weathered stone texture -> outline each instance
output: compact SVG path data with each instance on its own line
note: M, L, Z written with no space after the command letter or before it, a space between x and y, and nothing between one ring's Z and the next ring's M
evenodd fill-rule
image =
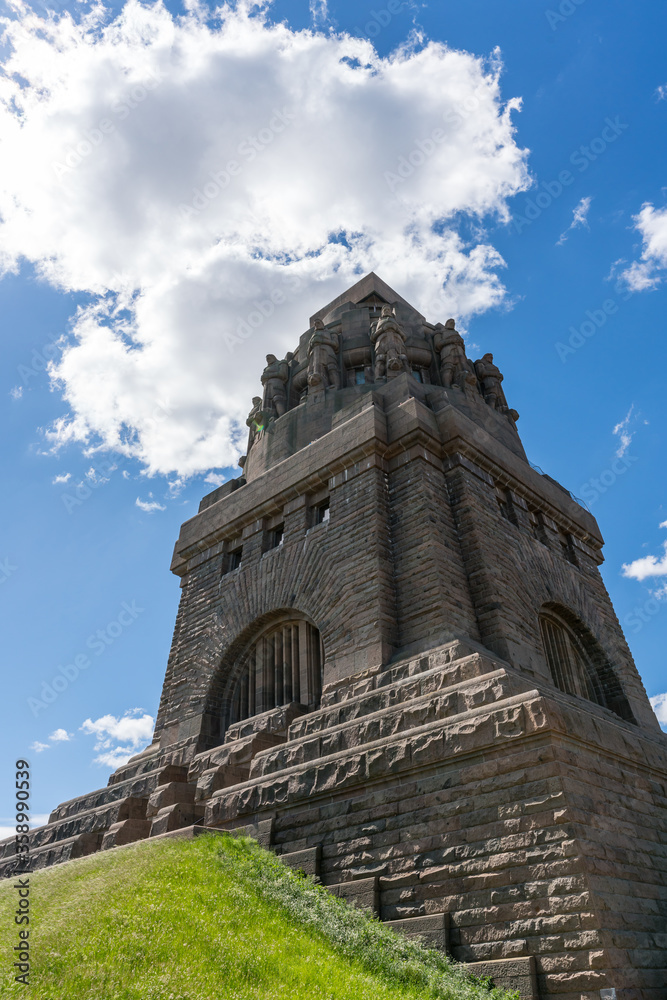
M263 397L254 400L244 476L213 491L182 529L171 564L183 587L153 744L113 775L107 787L61 805L31 838L35 868L151 836L209 827L247 833L345 898L370 907L404 933L415 933L531 1000L599 1000L601 989L616 989L619 1000L665 1000L667 992L667 748L600 576L602 539L594 518L554 481L528 464L493 359L467 360L453 322L433 326L373 274L316 314L293 355L266 364ZM14 862L12 841L0 846L0 867L7 873Z

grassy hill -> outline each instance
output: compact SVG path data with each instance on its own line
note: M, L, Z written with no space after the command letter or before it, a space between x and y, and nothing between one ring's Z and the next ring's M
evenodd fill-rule
M31 987L13 982L12 951L18 940L14 916L17 894L10 878L0 885L0 994L3 998L32 996L36 1000L335 1000L411 1000L433 998L456 1000L507 1000L514 995L484 986L442 955L399 936L366 913L354 909L305 878L292 872L253 841L206 835L192 841L164 839L97 854L31 875Z

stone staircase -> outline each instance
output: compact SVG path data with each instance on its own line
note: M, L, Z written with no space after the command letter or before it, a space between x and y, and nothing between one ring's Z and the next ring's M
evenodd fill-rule
M58 805L47 824L31 833L31 864L36 869L150 837L187 835L208 828L249 834L280 855L285 863L319 879L333 894L370 910L401 932L422 937L429 946L449 950L449 913L424 911L419 899L420 873L411 863L389 864L395 848L388 842L386 851L368 852L363 825L356 843L347 841L342 851L332 838L316 843L288 821L278 831L275 818L292 801L304 802L332 795L332 813L347 800L345 788L383 779L400 770L423 767L424 761L441 759L443 731L453 734L457 747L465 749L467 735L484 723L511 740L526 702L538 695L527 680L482 648L456 640L422 655L408 658L324 692L319 710L310 713L299 704L286 705L230 726L223 744L196 755L190 762L163 756L155 745L114 773L107 787ZM533 958L519 958L511 967L492 962L497 983L519 988L522 1000L536 1000ZM0 874L11 874L15 861L12 839L0 844Z

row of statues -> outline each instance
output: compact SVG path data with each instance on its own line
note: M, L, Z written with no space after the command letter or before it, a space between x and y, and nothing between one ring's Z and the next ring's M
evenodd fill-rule
M519 418L517 412L509 409L502 387L503 375L493 361L493 355L488 353L474 363L466 357L464 341L455 328L455 321L451 318L443 325L437 324L433 338L433 345L439 358L442 385L446 388L458 388L469 397L479 397L480 392L487 404L499 411L510 415L514 421ZM370 340L374 348L374 382L382 382L403 372L412 372L407 353L406 335L390 305L383 305L379 319L371 324ZM246 422L250 430L249 449L256 437L272 418L283 416L288 408L287 384L293 354L289 352L282 361L272 354L266 356L267 364L261 376L264 391L263 398L254 397L252 409ZM311 389L340 388L341 382L339 359L341 345L338 333L326 328L322 320L316 318L308 344L307 386Z

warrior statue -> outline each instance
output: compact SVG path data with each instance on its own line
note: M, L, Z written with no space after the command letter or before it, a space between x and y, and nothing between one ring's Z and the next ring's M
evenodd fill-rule
M434 346L440 357L440 368L442 383L444 387L448 388L455 385L465 390L466 385L471 384L469 377L472 372L466 355L464 341L455 328L455 323L454 319L448 319L443 328L439 326L433 338Z
M371 340L375 348L375 380L393 377L404 371L410 371L406 351L406 336L395 317L391 306L385 304L381 311L381 315L375 327L371 329Z
M253 397L253 406L246 420L246 424L249 429L249 433L247 449L248 454L258 434L263 428L265 418L262 407L262 401L261 397Z
M339 350L339 343L337 334L326 329L322 320L316 319L313 327L313 331L308 344L308 385L312 387L324 387L331 386L335 388L340 388L340 375L337 355Z
M488 353L475 362L475 370L481 384L485 401L494 408L504 413L509 413L509 408L502 387L503 375L493 361L492 353Z
M280 362L273 353L266 356L267 365L262 373L261 380L264 390L263 409L271 412L280 418L287 410L287 398L286 385L289 373L288 362L291 356Z

